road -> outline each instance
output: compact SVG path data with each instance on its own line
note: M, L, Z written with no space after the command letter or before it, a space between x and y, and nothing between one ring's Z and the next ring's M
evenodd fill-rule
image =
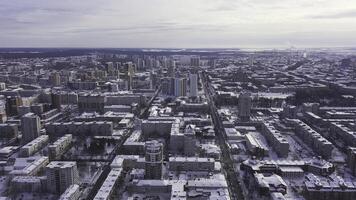
M147 106L143 109L141 111L139 117L139 118L143 119L141 118L146 118L150 107L155 98L156 98L161 90L161 84L155 92L151 99L148 101Z
M108 161L108 164L103 167L103 171L100 175L98 179L91 190L90 191L86 199L93 199L99 190L109 173L111 169L110 166L110 164L114 159L117 154L119 149L130 135L131 135L132 131L128 132L130 133L124 135L124 137L120 140L119 144L116 145L114 150L112 152L108 157L109 158L104 160ZM143 118L147 115L145 115L148 111L150 106L159 93L160 91L160 86L156 91L152 98L149 101L147 107L145 107L140 114L140 117ZM135 120L135 128L141 128L140 125L140 121L136 119Z
M229 149L225 141L226 141L225 136L226 136L222 121L219 116L218 111L215 105L213 97L213 93L212 89L207 80L206 74L202 72L201 76L203 81L203 88L208 100L208 105L209 103L213 123L214 125L215 133L217 137L219 145L222 151L222 161L223 171L227 180L229 188L231 199L236 200L241 200L245 199L243 195L242 190L240 185L240 181L238 178L237 170L235 170L235 166L233 161L230 156Z
M97 181L95 183L93 187L90 191L88 195L85 199L94 199L95 196L103 184L111 170L111 169L110 165L115 158L118 152L119 148L123 145L124 141L128 138L131 132L128 132L130 133L124 135L122 140L117 144L116 145L113 151L109 154L107 159L104 159L109 163L102 167L102 172L99 177ZM93 161L97 161L95 160L90 160Z

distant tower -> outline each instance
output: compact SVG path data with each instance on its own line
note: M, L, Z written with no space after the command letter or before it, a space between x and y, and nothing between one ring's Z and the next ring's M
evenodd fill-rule
M250 68L251 67L255 66L254 65L254 54L250 54L249 56L249 60L248 60Z
M150 87L151 89L155 89L158 84L158 77L156 73L154 72L150 72Z
M25 144L31 141L36 138L40 135L41 124L40 123L40 118L36 115L33 113L28 113L23 116L22 115L21 122L22 140L23 143Z
M58 86L62 85L61 84L61 78L59 73L57 72L53 72L50 76L49 78L50 82L51 85L55 87Z
M191 97L197 97L198 93L198 75L196 74L190 74L189 79L190 93L189 93Z
M51 94L52 108L54 108L60 110L61 108L61 93L59 92L52 92Z
M208 62L208 66L212 67L213 68L217 67L216 66L216 60L214 59L210 59Z
M175 94L175 78L171 77L169 80L169 95L174 96Z
M112 62L107 62L105 68L106 66L106 71L109 72L113 71L115 68L114 67L114 63Z
M174 95L178 97L181 96L186 96L187 92L187 79L185 78L175 78L174 81Z
M174 60L171 60L168 67L168 72L167 73L168 77L174 77L175 76L176 64Z
M188 82L186 78L182 78L181 81L181 93L180 91L181 96L187 96L187 82Z
M125 76L127 83L127 88L128 90L132 90L133 82L133 78L135 70L134 69L133 63L130 62L125 64Z
M145 144L145 179L161 179L162 175L163 155L163 144L155 140L151 140L153 141L147 141Z
M179 78L175 78L174 81L174 95L177 96L182 96L180 95L181 87L181 79Z
M166 95L170 95L170 79L164 78L162 78L161 81L161 88L162 88L161 90L162 94Z
M48 191L55 194L62 194L70 185L78 183L78 171L76 162L64 161L53 161L46 166L47 183Z
M250 120L251 106L252 99L251 98L251 94L249 93L244 92L240 93L238 101L238 115L241 120L245 122Z
M198 67L200 66L200 58L196 56L193 57L192 56L190 62L191 60L191 66Z

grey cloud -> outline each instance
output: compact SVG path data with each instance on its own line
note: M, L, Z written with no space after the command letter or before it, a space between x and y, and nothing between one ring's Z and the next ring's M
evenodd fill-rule
M350 10L348 11L344 11L336 13L322 14L317 15L307 16L307 18L318 19L335 19L352 18L356 18L356 10Z
M78 27L70 29L69 29L61 33L72 33L76 34L87 33L128 33L132 34L143 33L155 33L163 31L216 31L220 31L224 28L228 28L226 26L207 24L182 24L171 22L163 22L161 23L154 23L150 25L140 25L128 26L112 27L102 28L94 27L96 28Z

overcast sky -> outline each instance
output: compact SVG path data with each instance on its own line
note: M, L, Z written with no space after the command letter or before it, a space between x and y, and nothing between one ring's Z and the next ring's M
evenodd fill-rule
M356 0L0 0L0 47L143 47L192 48L285 47L320 47L351 46L356 47Z

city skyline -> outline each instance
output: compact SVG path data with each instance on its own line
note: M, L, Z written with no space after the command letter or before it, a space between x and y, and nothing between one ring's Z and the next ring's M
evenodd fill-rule
M356 200L356 1L344 0L98 0L75 1L71 0L51 1L45 0L0 0L0 200L251 200Z

